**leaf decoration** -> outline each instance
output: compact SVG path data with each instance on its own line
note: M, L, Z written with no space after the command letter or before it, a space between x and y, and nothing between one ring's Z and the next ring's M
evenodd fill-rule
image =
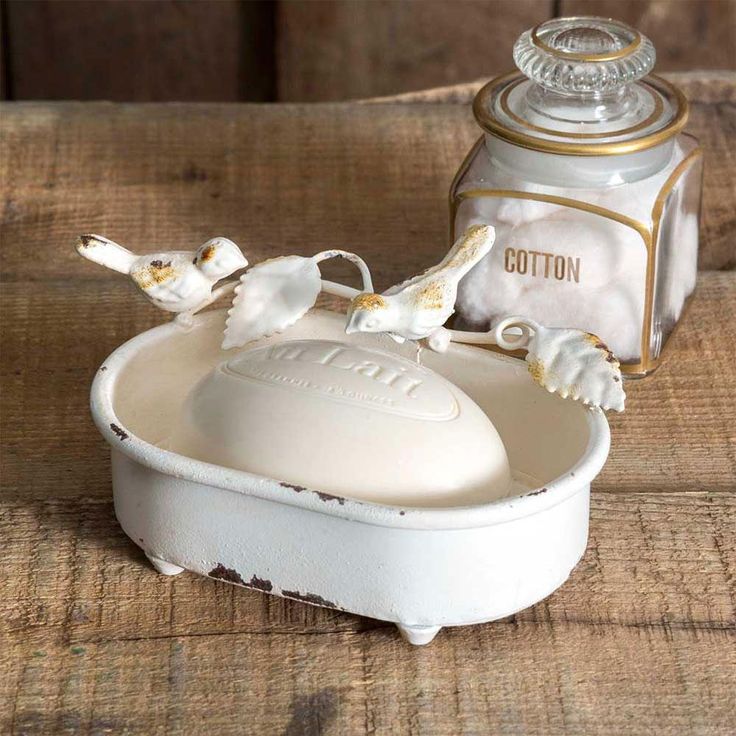
M578 400L585 404L605 410L613 409L620 412L624 410L625 399L619 362L605 344L596 335L579 330L562 328L537 328L529 343L526 359L533 379L542 387L563 397Z
M321 278L319 269L314 259L297 256L287 256L267 260L253 267L242 276L235 290L235 297L228 315L222 347L226 349L242 346L252 341L283 331L296 322L314 305L321 289Z

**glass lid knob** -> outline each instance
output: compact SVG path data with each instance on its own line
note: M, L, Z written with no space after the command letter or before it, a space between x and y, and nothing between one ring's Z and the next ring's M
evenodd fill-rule
M594 96L611 93L635 81L649 73L654 66L656 56L654 47L649 39L627 24L610 19L594 17L575 17L549 20L522 34L515 44L513 54L516 65L526 76L545 89L565 95Z

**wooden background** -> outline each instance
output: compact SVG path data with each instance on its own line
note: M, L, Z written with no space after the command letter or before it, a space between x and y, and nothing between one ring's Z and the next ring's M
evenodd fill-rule
M611 16L630 22L652 38L658 51L658 71L701 69L736 69L736 0L282 0L271 2L257 0L2 0L0 13L2 46L0 79L3 99L158 101L322 101L364 98L462 82L501 73L512 67L511 48L520 32L549 17L577 14Z
M443 630L426 649L405 645L392 625L269 596L186 573L174 578L159 577L114 520L108 449L88 417L88 384L106 355L131 336L167 319L118 275L79 259L71 247L79 231L101 232L140 251L191 247L218 232L240 243L253 263L282 252L303 252L348 245L368 258L380 289L434 262L447 246L447 187L460 161L479 133L469 109L476 84L371 103L236 105L69 103L7 103L0 117L0 307L2 486L0 493L0 733L30 736L66 734L315 736L420 735L734 736L736 725L736 271L736 74L670 74L689 96L694 110L689 128L705 146L706 170L700 274L696 299L669 347L668 358L653 377L627 384L627 412L612 416L612 454L593 486L589 546L571 577L553 596L496 623Z

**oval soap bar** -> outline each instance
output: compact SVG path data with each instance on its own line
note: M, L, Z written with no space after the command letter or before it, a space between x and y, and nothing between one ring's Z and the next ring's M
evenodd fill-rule
M509 493L510 471L505 448L492 422L466 394L441 376L398 355L345 343L317 340L294 340L248 350L219 365L194 387L185 404L183 420L171 441L171 449L194 458L254 473L314 490L389 505L414 506L460 506L489 502Z

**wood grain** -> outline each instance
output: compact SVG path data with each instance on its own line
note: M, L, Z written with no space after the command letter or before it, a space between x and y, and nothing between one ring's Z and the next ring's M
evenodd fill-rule
M205 728L221 733L380 733L622 733L633 727L635 733L728 733L735 723L726 693L736 685L734 590L735 556L734 497L632 495L594 496L589 550L564 587L546 601L503 622L443 631L428 649L407 649L389 625L270 597L187 574L173 579L157 576L116 525L109 500L19 501L4 508L1 531L11 550L3 567L7 592L0 609L6 629L0 657L1 689L12 708L0 715L0 727L19 733L52 733L71 726L80 732L203 733Z
M589 15L615 18L630 24L649 37L654 43L657 54L657 71L665 71L700 69L736 69L736 1L728 0L559 0L559 16Z
M264 0L104 0L3 0L3 14L9 95L13 99L106 99L126 101L210 101L263 100L318 101L353 99L446 85L511 69L513 44L520 32L556 15L584 14L620 18L647 33L657 45L658 70L736 69L736 0L456 0L452 4L436 0L281 0L275 3Z
M666 627L600 628L561 623L557 626L508 623L449 633L427 649L410 651L388 631L270 636L241 634L115 641L81 646L50 644L41 649L28 640L18 646L25 667L4 680L3 686L19 693L12 711L4 718L15 733L238 734L426 734L450 736L495 733L553 734L701 734L731 736L734 724L729 694L733 689L732 632L720 630L684 631Z
M113 275L111 279L91 279L75 284L68 280L5 282L0 296L3 318L0 327L1 376L4 389L0 395L0 412L3 424L3 484L7 491L35 498L87 496L109 497L109 472L106 449L88 416L86 388L98 367L113 349L135 334L166 320L166 316L141 299L128 284ZM736 373L732 368L736 338L736 273L702 273L696 298L668 348L668 356L652 381L627 382L627 412L610 416L614 451L594 487L601 492L667 492L674 488L684 492L730 492L736 485ZM86 264L79 262L80 271L86 270Z
M278 34L277 59L279 99L287 101L323 101L353 99L459 82L485 75L501 73L512 66L512 45L520 33L552 15L554 3L550 0L472 0L405 2L401 0L353 0L349 2L280 2L278 6Z
M190 247L219 231L241 243L253 262L277 253L347 245L367 255L382 287L434 260L445 248L447 182L476 133L467 104L472 89L464 86L424 101L282 106L55 104L5 104L0 117L0 428L2 472L0 482L0 733L21 734L447 734L730 734L736 730L731 694L736 686L736 271L701 272L696 298L671 343L668 359L652 379L627 383L628 411L612 418L612 453L593 489L589 548L567 583L549 599L498 623L443 631L428 649L411 649L384 623L272 597L187 574L172 579L158 576L114 520L107 448L93 427L87 407L89 380L106 355L127 338L166 319L119 277L82 261L72 252L73 237L81 230L97 230L139 249ZM704 262L723 267L734 256L733 78L687 77L696 110L693 123L706 144L712 176L705 202Z
M277 60L279 99L290 101L326 101L395 94L408 90L449 85L476 77L501 73L513 68L511 48L520 33L555 15L593 15L622 19L649 35L657 48L657 71L700 69L736 69L736 2L732 0L579 0L509 2L501 0L399 2L380 0L301 2L290 0L279 3Z
M171 0L144 1L140 0L36 0L32 2L5 0L7 24L8 57L11 63L13 99L148 100L212 101L273 100L274 89L272 12L266 3L231 0L178 2Z
M703 185L703 206L701 224L701 245L699 263L700 269L736 269L736 218L732 204L736 199L736 153L731 142L736 134L736 72L719 72L677 72L663 75L683 90L690 102L690 119L687 130L699 139L705 154L705 169ZM364 104L423 104L447 104L453 106L469 106L478 91L488 79L474 82L364 101Z
M479 134L468 105L438 102L414 107L398 102L375 105L291 105L255 107L164 105L142 108L136 106L28 103L5 106L1 119L0 171L5 187L0 234L9 247L0 250L1 267L13 278L57 277L80 273L75 253L58 245L71 242L80 229L102 232L134 248L154 247L170 248L196 246L215 231L236 239L254 258L275 254L285 248L309 250L312 244L360 249L372 260L384 249L396 254L391 266L378 272L378 286L388 286L417 266L428 266L444 249L447 233L446 197L453 174ZM736 73L712 83L722 95L717 102L701 77L682 77L686 93L692 78L694 94L690 131L701 139L706 158L701 268L732 268L736 262L736 214L730 204L736 196L736 153L731 142L736 131ZM23 261L27 244L54 250L54 256ZM81 271L91 276L100 272L91 265ZM305 181L310 181L310 203L305 200Z

